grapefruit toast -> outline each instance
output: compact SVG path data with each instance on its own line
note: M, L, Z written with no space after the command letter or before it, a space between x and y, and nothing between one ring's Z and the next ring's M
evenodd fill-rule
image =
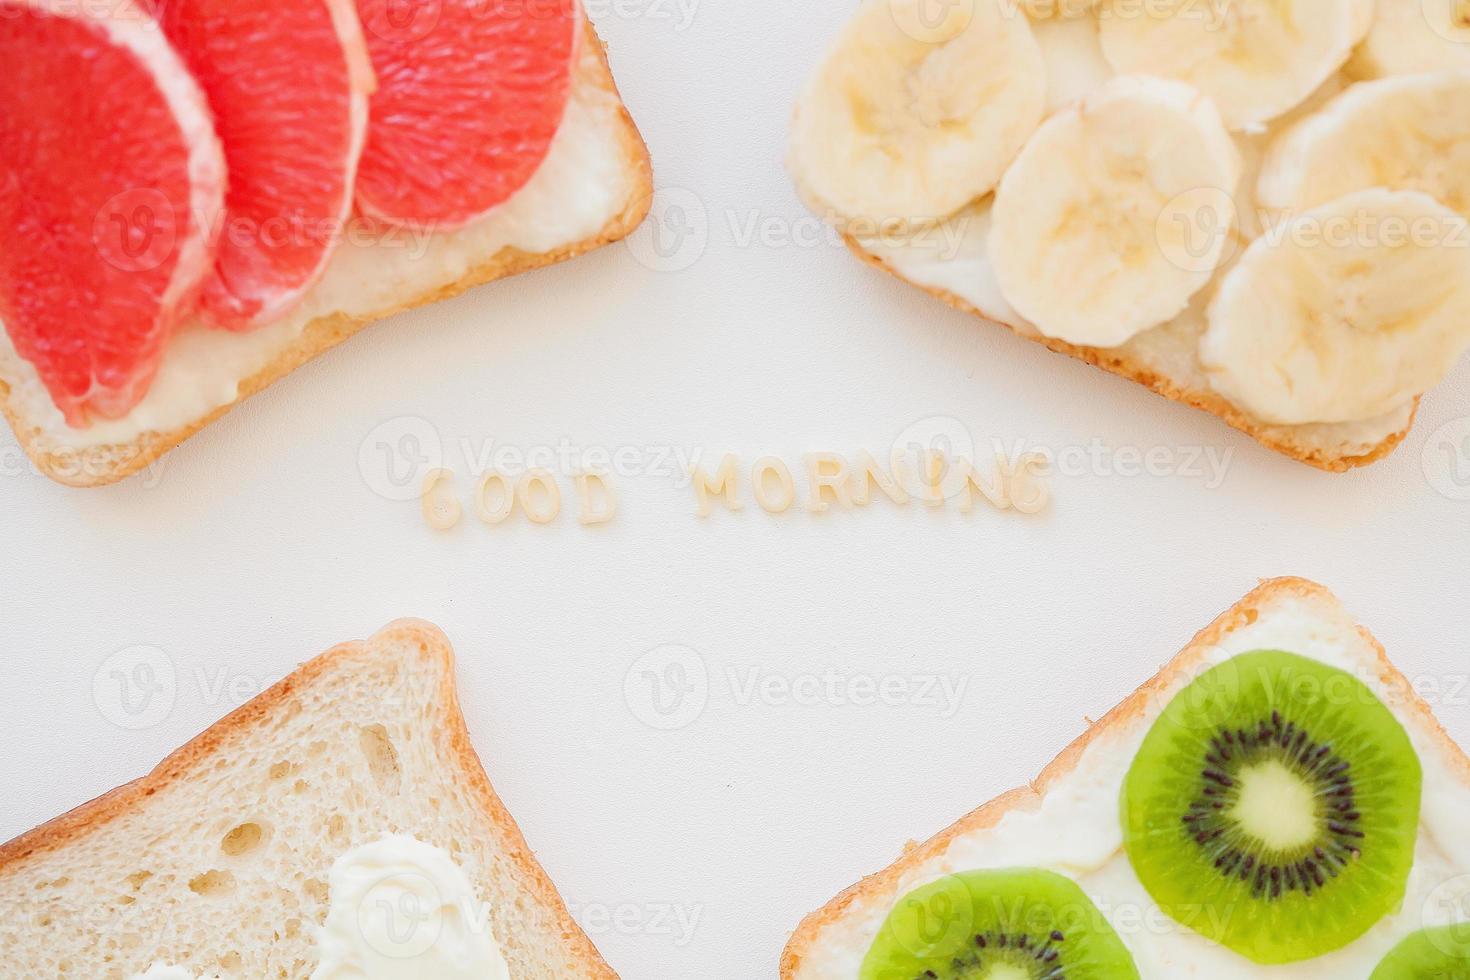
M79 79L0 133L0 375L0 407L38 470L69 486L103 486L137 472L241 401L375 321L500 278L571 258L629 235L651 206L652 184L648 152L618 93L601 42L578 5L568 0L487 28L484 17L463 22L463 3L424 4L435 16L424 23L366 0L278 0L273 14L235 0L195 0L159 6L163 41L143 1L120 0L99 17L57 0L0 0L0 68L14 68L15 85L0 98L26 106L25 95L96 48L123 65L110 75ZM105 149L116 143L118 167L94 180L88 172L54 173L75 146ZM310 69L302 111L313 123L294 132L292 113L252 94L295 81ZM159 97L128 102L130 117L108 112L109 94L134 77L151 82ZM53 64L30 68L42 19L62 52ZM113 120L163 133L140 159L130 134L108 128ZM461 50L443 58L439 35L455 37ZM245 29L251 45L228 36Z

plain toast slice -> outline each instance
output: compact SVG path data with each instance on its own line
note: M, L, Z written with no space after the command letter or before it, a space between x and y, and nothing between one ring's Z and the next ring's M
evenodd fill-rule
M400 620L363 642L346 643L322 654L179 749L151 772L0 847L0 972L12 980L125 979L158 963L182 966L196 975L246 979L308 977L314 967L315 933L328 911L327 873L340 853L389 833L410 835L447 851L471 880L515 980L616 979L568 910L485 776L458 708L450 643L436 627L422 621Z

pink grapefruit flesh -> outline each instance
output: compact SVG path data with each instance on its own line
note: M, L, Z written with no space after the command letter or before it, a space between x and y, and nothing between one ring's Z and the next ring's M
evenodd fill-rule
M155 23L127 0L94 5L63 0L0 0L0 318L18 354L31 363L69 425L84 426L92 419L124 416L147 392L171 330L213 262L208 228L216 221L223 197L224 163L203 96Z
M357 205L364 214L394 222L453 228L474 220L508 199L529 181L546 156L567 107L582 21L576 0L355 0L379 85L371 100L368 134L357 182Z
M365 129L372 78L361 30L350 0L152 0L168 36L203 89L213 111L228 166L229 181L215 267L205 283L199 303L204 319L231 330L248 330L287 312L320 276L351 209L353 182Z

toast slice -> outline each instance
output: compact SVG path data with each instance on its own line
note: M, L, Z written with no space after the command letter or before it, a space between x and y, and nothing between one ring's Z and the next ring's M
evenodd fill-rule
M1111 348L1083 346L1048 337L1021 316L1004 297L988 254L993 190L936 222L924 221L906 233L900 224L884 228L869 218L852 223L816 191L794 146L789 166L800 195L811 211L838 228L850 250L866 263L920 289L949 306L1005 328L1026 339L1138 383L1167 398L1210 413L1276 452L1325 471L1341 472L1381 460L1404 440L1414 421L1419 402L1417 397L1377 417L1337 423L1273 424L1228 401L1213 385L1197 353L1206 325L1206 307L1230 263L1266 229L1253 193L1267 150L1275 138L1355 81L1348 73L1339 70L1298 106L1258 131L1233 133L1244 168L1236 192L1233 253L1184 312ZM1076 9L1081 15L1033 19L1030 26L1047 70L1047 116L1098 89L1117 75L1102 51L1098 18L1085 3ZM815 110L803 95L797 102L792 133L800 133L803 113Z
M158 962L183 967L193 976L306 978L314 967L315 933L328 909L327 873L340 853L389 833L407 834L443 849L461 866L489 911L490 926L515 979L617 978L573 919L484 774L458 708L450 644L439 630L426 622L400 619L364 642L343 643L316 658L179 749L151 772L0 847L0 949L5 950L4 976L20 980L128 978Z
M1366 977L1388 949L1421 926L1434 894L1451 904L1470 896L1470 840L1466 840L1464 814L1470 811L1470 759L1446 734L1408 680L1394 668L1375 639L1355 622L1326 588L1303 579L1285 578L1265 582L1213 622L1156 675L1065 749L1035 781L990 801L923 843L909 845L898 861L855 884L803 920L784 949L780 967L783 980L856 980L862 959L896 901L912 889L947 874L990 867L1038 866L1075 878L1108 918L1132 915L1133 928L1114 922L1145 980L1171 980L1183 976L1244 980L1261 976L1263 968L1183 928L1138 928L1138 916L1163 918L1127 863L1117 818L1122 777L1148 729L1175 694L1206 669L1235 655L1262 648L1287 650L1320 659L1326 656L1370 687L1402 723L1423 765L1425 797L1409 892L1401 911L1386 917L1361 938L1336 952L1297 965L1271 968L1272 977Z
M620 98L600 40L584 13L584 37L567 115L545 163L529 184L493 214L453 233L414 228L378 238L355 219L329 262L323 278L286 318L243 335L187 324L176 333L148 396L123 419L99 422L85 429L69 429L30 365L18 356L0 328L0 408L37 469L61 483L81 487L108 485L139 471L239 403L374 322L412 308L452 297L471 287L568 259L627 237L648 213L654 190L647 148Z
M1016 318L983 310L955 292L905 276L881 250L871 250L852 235L842 235L849 249L866 263L919 288L950 307L998 325L1026 339L1142 385L1171 400L1206 411L1270 449L1324 471L1343 472L1373 463L1389 455L1405 439L1413 424L1421 398L1392 416L1355 423L1280 425L1260 421L1233 405L1210 386L1193 360L1192 347L1202 329L1197 317L1198 305L1178 320L1147 331L1115 349L1081 346L1048 337Z

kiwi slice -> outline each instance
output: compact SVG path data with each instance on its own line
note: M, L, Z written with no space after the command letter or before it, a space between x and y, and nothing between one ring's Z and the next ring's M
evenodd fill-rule
M1259 651L1239 655L1204 673L1172 699L1146 736L1125 779L1121 803L1124 844L1134 871L1160 908L1174 920L1256 962L1274 964L1309 959L1348 944L1403 901L1417 835L1422 777L1420 762L1402 726L1365 685L1347 673L1289 652Z
M859 980L1138 980L1139 974L1128 951L1101 913L1075 883L1059 874L1037 869L1006 869L967 872L948 876L906 894L891 911L862 964Z
M1369 980L1470 980L1470 923L1421 930L1409 936L1387 954L1372 974Z

